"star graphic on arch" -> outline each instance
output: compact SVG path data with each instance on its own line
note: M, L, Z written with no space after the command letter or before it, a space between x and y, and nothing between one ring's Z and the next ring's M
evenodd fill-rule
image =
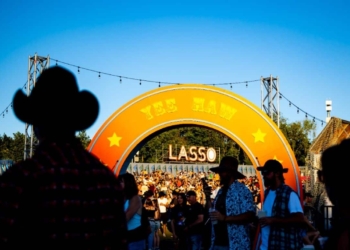
M262 132L259 128L258 131L256 133L252 133L252 135L253 135L255 139L254 138L254 142L260 142L258 141L264 142L264 138L266 135L266 133L262 133Z
M273 159L274 160L279 161L282 165L283 160L278 160L276 156L276 154Z
M119 147L120 145L119 143L122 138L123 137L119 137L115 134L117 133L113 133L113 136L109 137L108 138L109 142L110 140L110 147L111 147L115 145Z

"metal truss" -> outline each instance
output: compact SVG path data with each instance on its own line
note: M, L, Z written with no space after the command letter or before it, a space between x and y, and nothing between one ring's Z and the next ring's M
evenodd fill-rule
M27 84L26 89L27 95L28 97L35 86L37 79L44 69L48 68L50 64L50 58L49 56L45 57L39 56L36 54L33 56L29 56L28 69L28 73ZM38 141L34 134L34 130L32 125L27 123L25 125L25 134L24 155L24 159L31 158L33 155L34 149L35 147L38 143Z
M278 77L272 77L270 74L270 77L261 77L261 109L265 111L270 118L276 122L278 127L280 126L280 110L279 101L280 97L279 90L279 81ZM264 90L266 91L266 95L264 95Z

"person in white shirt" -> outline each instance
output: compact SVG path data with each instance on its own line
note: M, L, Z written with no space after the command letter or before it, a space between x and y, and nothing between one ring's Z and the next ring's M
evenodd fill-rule
M163 237L167 236L165 235L166 231L168 218L167 217L167 208L169 205L168 200L165 193L165 192L160 191L162 192L159 192L158 204L159 204L160 215L161 219L162 227L163 230L162 231Z
M265 191L265 198L262 209L265 213L265 217L259 219L261 227L261 233L262 241L260 246L260 250L266 250L301 249L303 246L301 230L305 224L302 206L299 197L295 191L284 183L283 173L287 173L288 169L282 167L281 163L276 160L268 160L263 167L258 167L257 170L261 171L264 179L264 183L267 188Z

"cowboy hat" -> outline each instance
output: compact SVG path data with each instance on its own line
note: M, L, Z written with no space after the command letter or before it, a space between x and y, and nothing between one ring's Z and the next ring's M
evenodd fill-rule
M246 178L246 176L239 172L238 169L238 163L237 159L231 156L224 156L220 162L219 166L217 167L210 168L211 171L216 173L225 172L233 172L235 176L236 179L242 179Z
M13 100L13 110L18 119L29 124L41 126L48 126L62 129L67 128L77 131L86 129L94 123L97 117L99 110L99 105L95 96L91 93L87 91L79 91L77 83L73 74L69 71L60 67L56 66L45 70L39 76L35 85L29 96L25 95L20 89L15 94Z
M282 173L286 173L288 172L288 168L283 168L282 164L279 161L271 159L272 160L267 160L264 165L264 166L257 167L258 172L259 171L274 172L274 173L278 172Z

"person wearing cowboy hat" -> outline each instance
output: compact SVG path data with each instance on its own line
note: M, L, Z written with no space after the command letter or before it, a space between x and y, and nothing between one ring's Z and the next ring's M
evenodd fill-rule
M271 159L265 162L264 166L257 167L257 171L261 171L266 189L264 197L265 197L262 209L266 216L259 219L261 227L261 240L260 250L287 249L301 249L303 246L302 236L301 231L303 226L305 226L303 211L299 197L293 189L284 183L284 179L283 174L288 172L288 169L283 167L279 161Z
M216 196L212 204L210 200L210 191L205 191L208 206L212 208L210 215L212 222L212 232L211 249L251 249L251 243L249 231L249 223L252 222L255 216L255 207L252 195L249 189L244 184L239 182L238 179L247 178L238 171L238 160L231 156L224 156L217 167L210 168L211 171L219 174L221 187Z
M32 124L39 143L32 158L25 160L14 165L0 177L0 249L20 249L24 244L27 248L40 249L69 249L73 248L86 249L95 248L127 249L126 240L126 223L120 186L114 173L94 156L84 149L79 140L75 138L75 132L89 128L96 120L99 110L99 105L95 96L87 91L79 91L77 83L73 74L67 70L60 67L52 67L43 71L38 78L35 86L28 97L20 89L16 92L13 99L13 110L18 119L25 123Z

